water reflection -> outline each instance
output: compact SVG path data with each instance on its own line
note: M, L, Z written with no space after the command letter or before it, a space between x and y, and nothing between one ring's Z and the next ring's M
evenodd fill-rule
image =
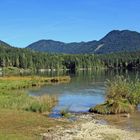
M95 106L97 104L104 102L105 98L105 83L106 79L110 79L114 78L115 75L123 75L127 77L128 76L132 79L134 79L137 74L140 78L139 73L139 71L118 70L100 70L96 71L79 71L74 73L67 73L69 72L62 73L58 73L60 74L54 72L52 73L45 73L41 75L53 76L70 75L72 79L70 83L64 84L57 84L54 86L48 85L36 90L31 90L28 92L32 95L38 96L40 95L47 94L54 95L58 96L58 100L59 100L58 104L53 110L53 115L59 116L59 114L60 110L64 109L68 109L69 111L76 112L87 112L91 106ZM140 112L134 112L136 113L132 114L130 118L123 118L118 116L114 117L114 116L108 120L109 123L117 125L123 127L121 126L131 129L140 131Z

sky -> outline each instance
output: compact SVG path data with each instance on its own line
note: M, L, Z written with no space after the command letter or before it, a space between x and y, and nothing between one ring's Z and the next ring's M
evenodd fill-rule
M0 0L0 39L14 46L19 47L25 47L32 43L41 39L49 39L66 42L76 42L96 40L100 39L112 30L122 30L127 29L140 32L140 0Z

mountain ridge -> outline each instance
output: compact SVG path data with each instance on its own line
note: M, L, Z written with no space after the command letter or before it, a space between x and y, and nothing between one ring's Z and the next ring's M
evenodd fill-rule
M12 47L12 46L5 42L0 40L0 47L7 48Z
M140 51L140 33L135 31L125 30L112 30L102 38L99 40L94 40L85 42L85 41L80 42L76 42L66 43L61 41L57 41L49 39L48 40L44 39L34 42L26 47L24 48L30 49L34 51L44 52L51 53L55 53L62 54L60 53L69 54L104 54L122 52L133 52ZM12 47L12 48L14 47L5 42L0 40L0 47L3 48L7 48Z
M125 30L113 30L107 34L102 38L98 41L95 40L86 42L77 42L67 43L59 41L49 40L40 40L29 45L29 46L26 47L34 50L37 51L52 53L57 53L76 54L82 54L89 53L89 54L93 53L102 54L118 52L128 51L128 52L140 50L140 33L139 33L135 31Z

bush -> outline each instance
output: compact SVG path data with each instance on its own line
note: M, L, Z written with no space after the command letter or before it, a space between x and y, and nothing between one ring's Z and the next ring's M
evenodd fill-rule
M106 93L107 93L106 99L109 100L111 99L116 100L124 99L131 104L135 105L137 106L140 102L140 82L138 78L136 77L133 82L133 80L130 80L130 78L125 78L122 76L117 76L112 80L108 80L106 84L107 89Z
M34 100L28 108L26 108L26 110L34 112L43 113L44 112L48 112L53 108L56 103L57 99L56 101L56 97L45 95L44 96L36 97L34 97Z
M65 108L67 109L63 109L60 111L60 115L63 117L64 117L68 118L72 116L71 115L69 112L69 109Z
M126 113L130 113L134 111L136 107L140 102L140 82L138 78L134 78L136 79L133 81L128 78L124 78L123 76L117 76L112 80L107 80L106 85L106 100L104 104L101 104L91 108L90 109L89 111L92 112L102 114L111 114Z

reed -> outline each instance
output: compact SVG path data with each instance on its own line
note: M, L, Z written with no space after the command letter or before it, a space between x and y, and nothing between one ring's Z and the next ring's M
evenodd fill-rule
M26 110L34 112L42 113L46 112L50 112L52 108L56 105L57 101L57 98L54 96L45 95L41 96L32 98L35 100L33 101L32 101L30 105L29 105L27 109L26 107Z
M26 88L35 87L39 87L46 84L62 83L66 83L70 81L71 80L69 76L55 77L47 77L33 76L29 76L21 77L17 76L13 76L11 77L0 77L0 89L14 90Z
M106 99L105 103L101 104L91 108L90 109L89 111L92 112L103 114L114 114L125 113L129 113L134 112L137 106L140 102L140 81L137 77L133 80L132 81L129 77L127 78L123 77L125 76L117 76L112 80L107 80L106 85Z
M57 120L51 119L45 115L48 115L52 109L57 103L57 97L47 95L36 97L29 96L25 91L24 89L27 88L37 86L41 86L45 84L52 84L56 82L58 83L61 82L68 82L70 79L70 77L55 77L51 78L45 77L34 76L18 77L15 76L11 77L1 77L0 80L0 133L0 139L8 139L13 140L17 139L26 140L26 139L33 140L42 140L41 133L44 133L48 131L48 128L53 127L57 125L65 125L65 121L61 122Z
M62 82L67 82L71 79L70 78L69 76L61 77L47 77L31 76L21 77L14 76L10 77L0 77L0 108L10 109L23 110L37 112L43 113L44 112L50 112L51 110L57 102L57 98L53 96L49 96L47 95L39 97L32 97L25 93L26 92L21 90L23 89L33 87L41 86L45 84L60 83L58 82L64 83Z

